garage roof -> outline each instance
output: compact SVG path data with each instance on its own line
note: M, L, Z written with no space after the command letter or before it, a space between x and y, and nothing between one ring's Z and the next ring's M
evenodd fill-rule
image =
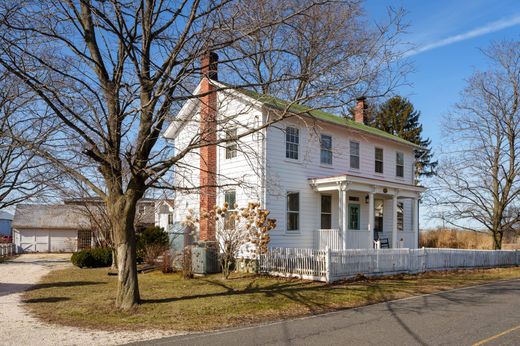
M91 227L88 217L81 210L79 206L73 205L62 205L58 204L54 205L34 204L17 204L12 227L16 229L82 229Z

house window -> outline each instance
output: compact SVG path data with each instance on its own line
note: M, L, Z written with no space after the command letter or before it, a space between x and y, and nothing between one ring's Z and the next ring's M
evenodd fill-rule
M291 127L287 127L286 130L286 158L298 160L299 146L299 129Z
M404 154L401 152L396 152L396 176L399 177L404 177Z
M403 231L404 229L404 204L401 202L400 201L397 205L397 228L399 231Z
M348 213L348 221L349 229L354 230L359 230L360 228L360 205L358 204L349 204Z
M320 163L322 164L326 164L331 165L332 163L332 137L327 135L322 134L320 144L321 148L320 155Z
M360 165L360 145L358 142L350 141L350 168L357 169L359 169Z
M299 192L288 192L287 195L287 231L295 231L299 230Z
M381 148L375 148L375 172L378 173L383 173L383 149Z
M374 224L374 231L377 232L383 232L383 219L384 205L384 201L379 199L375 199L375 204L374 219L375 217Z
M231 215L235 209L236 203L236 191L234 190L227 190L229 191L225 191L224 196L225 204L228 206L224 221L224 227L227 229L233 229L235 226L235 219L231 217Z
M225 191L224 200L228 207L228 210L235 210L236 198L236 190L227 190L229 191Z
M173 213L168 213L168 225L173 225L174 221L173 223Z
M332 210L331 208L332 204L331 197L330 195L322 195L321 198L321 229L331 229L332 227Z
M227 159L231 159L237 157L237 152L238 147L236 142L235 139L237 135L237 130L238 129L234 128L226 131L225 153L225 158Z

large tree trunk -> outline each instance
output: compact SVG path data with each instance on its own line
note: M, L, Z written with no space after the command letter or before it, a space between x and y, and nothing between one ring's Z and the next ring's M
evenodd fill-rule
M112 260L111 269L113 270L117 270L118 267L117 262L117 249L114 247L112 247Z
M500 250L502 245L502 232L499 230L494 230L493 233L493 245L495 250Z
M127 310L139 304L140 298L137 275L136 254L136 243L134 226L135 210L137 201L129 198L121 197L109 208L109 214L113 227L114 240L116 249L118 276L118 281L116 301L116 307Z

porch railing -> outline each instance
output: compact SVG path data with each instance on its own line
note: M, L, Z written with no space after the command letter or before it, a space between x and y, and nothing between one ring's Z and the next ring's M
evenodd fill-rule
M327 247L332 250L343 250L343 234L337 229L320 229L314 233L314 248L318 250L325 250Z

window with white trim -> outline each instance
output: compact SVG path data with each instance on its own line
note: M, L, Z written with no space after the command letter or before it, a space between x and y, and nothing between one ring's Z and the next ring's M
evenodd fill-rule
M321 224L320 228L323 229L331 229L332 227L332 197L329 195L321 195Z
M286 130L286 158L298 160L299 156L299 129L292 127L287 127Z
M404 177L404 156L403 152L396 152L396 176L399 177Z
M231 159L237 157L237 152L238 147L236 142L235 139L237 135L237 128L233 128L226 131L225 153L225 158L227 159Z
M332 138L331 136L322 134L320 140L320 163L323 164L332 165Z
M404 205L402 202L398 202L400 203L397 203L397 228L399 231L403 231L404 229Z
M299 192L287 192L287 225L286 227L287 231L299 231Z
M350 168L357 169L359 169L360 165L360 146L359 142L351 141L350 142Z
M225 203L227 206L227 210L224 221L224 225L226 229L231 229L235 227L235 221L234 217L231 217L236 208L236 190L227 190L224 194L224 199Z
M378 173L383 173L383 149L381 148L375 148L375 172Z

